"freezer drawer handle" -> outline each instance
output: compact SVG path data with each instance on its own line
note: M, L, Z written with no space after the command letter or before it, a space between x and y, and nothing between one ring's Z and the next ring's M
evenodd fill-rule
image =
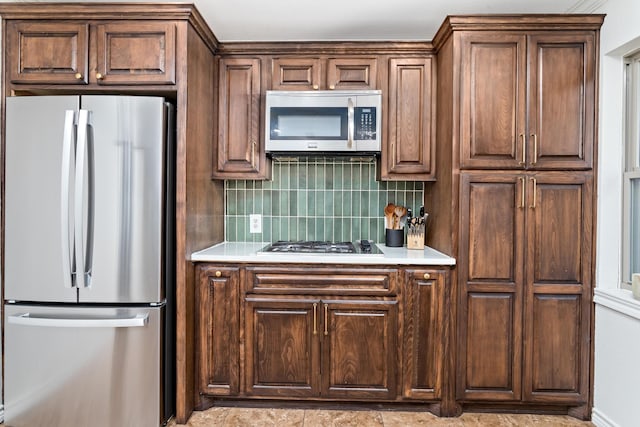
M138 314L133 317L107 318L60 318L32 317L30 313L19 314L8 316L8 323L28 326L51 327L92 327L103 328L126 327L138 327L145 326L148 322L148 313L142 313Z

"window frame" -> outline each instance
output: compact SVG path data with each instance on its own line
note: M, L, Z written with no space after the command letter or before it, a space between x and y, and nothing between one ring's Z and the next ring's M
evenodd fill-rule
M625 289L631 289L632 264L631 260L632 250L631 240L633 224L632 217L632 204L633 200L632 193L632 182L636 181L640 186L640 49L624 57L624 100L623 133L624 149L623 172L623 198L622 255L622 270L621 287ZM637 215L640 216L640 208L637 208ZM640 256L640 248L637 252ZM639 219L636 224L640 223Z

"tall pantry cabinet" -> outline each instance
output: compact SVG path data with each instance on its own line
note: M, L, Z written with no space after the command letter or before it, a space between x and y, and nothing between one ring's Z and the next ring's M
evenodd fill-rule
M597 70L599 32L603 15L532 15L526 16L448 17L433 40L438 59L437 130L438 185L430 186L425 191L426 204L435 224L427 238L427 244L457 257L456 306L457 356L456 401L464 408L484 401L503 407L554 405L581 419L590 416L590 370L594 245Z

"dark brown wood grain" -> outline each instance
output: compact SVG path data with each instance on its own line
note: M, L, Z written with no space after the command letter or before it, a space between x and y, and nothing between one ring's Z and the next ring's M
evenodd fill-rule
M84 85L88 82L89 54L89 26L86 22L70 23L64 23L9 21L6 26L6 48L19 54L10 53L6 58L8 78L12 83L36 83Z
M405 275L403 307L404 315L404 323L403 396L410 399L435 400L443 399L442 386L445 376L444 370L445 350L446 346L445 327L446 322L449 317L446 313L445 296L448 290L444 289L446 278L444 274L425 269L406 269Z
M452 276L456 282L456 395L461 408L541 409L545 404L578 417L588 418L593 395L591 388L593 318L592 294L593 290L595 193L593 181L595 173L598 36L603 15L501 15L497 16L448 16L433 40L438 62L437 123L437 183L425 187L425 204L433 222L427 233L427 243L457 257L458 265Z
M240 325L239 308L240 276L238 268L230 267L207 266L198 269L198 316L196 320L198 331L198 342L197 346L199 370L198 375L200 391L207 394L216 395L237 395L239 391L239 331Z
M426 181L433 180L435 172L435 126L434 122L435 106L435 90L434 61L432 57L412 58L394 58L389 59L389 78L386 129L379 163L381 180L415 180Z
M135 22L125 21L96 25L96 56L95 73L91 73L90 80L100 85L175 84L176 78L175 68L176 42L176 27L174 22Z
M264 179L268 177L269 170L263 142L261 108L263 91L261 87L261 60L257 58L227 57L219 60L219 68L217 126L218 130L212 176L216 178L237 179Z

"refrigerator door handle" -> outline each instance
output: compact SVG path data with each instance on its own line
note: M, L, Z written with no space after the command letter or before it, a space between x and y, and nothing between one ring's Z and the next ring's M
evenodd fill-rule
M79 110L75 180L75 197L74 222L75 234L76 278L76 285L80 288L86 288L90 286L91 266L92 257L93 221L93 157L92 148L89 142L89 112L85 110ZM84 194L85 174L87 174L87 198L86 231L84 208L85 203Z
M99 328L134 327L142 327L148 324L148 313L139 313L132 317L96 318L91 317L83 318L71 318L45 317L33 316L29 313L24 313L8 316L8 322L12 324L40 327L72 327L76 328L87 327Z
M74 127L75 113L73 110L65 110L65 116L63 137L62 160L61 185L61 246L63 277L64 287L70 288L75 287L72 278L72 274L75 274L75 269L72 273L71 246L69 240L71 236L69 223L70 217L70 208L69 204L70 192L70 178L71 166L73 159L73 143L75 135Z

